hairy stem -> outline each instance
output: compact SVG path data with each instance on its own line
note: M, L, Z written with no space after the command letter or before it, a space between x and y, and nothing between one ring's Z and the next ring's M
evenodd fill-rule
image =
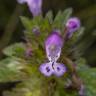
M49 79L51 80L46 79L46 82L43 82L44 86L43 84L43 89L41 94L43 95L40 96L54 96L54 93L56 89L56 82L54 78ZM45 80L44 79L44 81L45 81ZM44 94L42 94L42 93L43 93Z
M78 75L76 70L76 66L73 61L66 57L63 57L63 61L66 65L68 68L70 72L71 78L72 76L72 85L71 86L79 91L79 95L81 96L83 96L84 92L84 86L82 81ZM81 95L81 94L82 94L83 95Z

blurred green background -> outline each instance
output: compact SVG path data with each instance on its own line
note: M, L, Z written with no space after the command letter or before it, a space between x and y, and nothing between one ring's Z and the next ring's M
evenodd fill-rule
M79 17L82 23L82 27L83 26L85 27L85 31L83 36L80 40L79 42L81 42L79 49L83 52L80 54L86 58L89 65L93 67L94 66L96 66L96 0L43 0L43 13L45 14L48 10L52 10L55 16L58 10L63 10L69 7L72 7L73 9L73 16L75 16ZM19 16L22 15L31 16L30 11L29 13L28 8L25 3L25 5L20 5L15 1L17 0L0 0L0 56L1 60L3 56L2 53L2 49L9 45L8 44L21 41L23 37L23 32L24 30L22 25L20 21L19 20Z

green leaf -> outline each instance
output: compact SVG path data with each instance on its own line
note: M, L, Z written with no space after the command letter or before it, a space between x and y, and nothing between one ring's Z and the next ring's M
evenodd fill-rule
M3 53L8 56L15 56L20 57L24 57L25 51L25 45L22 43L18 43L14 44L8 47L3 50Z
M52 28L56 28L59 29L64 32L65 25L68 19L72 13L72 8L67 8L69 9L64 10L64 12L60 11L58 12L55 18L52 26L54 27Z
M86 28L82 27L79 29L77 30L79 31L74 32L72 37L71 37L69 41L70 45L74 44L79 41L82 36L83 36L84 30Z
M46 37L47 37L49 32L50 32L51 28L51 26L49 20L47 18L43 18L40 16L36 16L38 17L34 17L32 20L25 17L21 17L22 22L24 25L26 29L25 31L25 35L29 42L33 44L33 48L34 46L38 46L38 43L42 45L42 41L43 43ZM34 29L35 29L38 28L38 33L34 33L33 30ZM37 37L38 35L38 39Z
M82 54L83 53L78 50L78 46L77 46L80 39L82 38L84 31L85 28L84 27L80 27L80 29L78 31L74 32L71 38L66 42L65 43L64 50L68 56L68 54L71 54L74 59L75 57L75 59L80 57Z
M62 15L63 18L62 19L63 23L62 21L62 25L63 29L65 25L70 16L71 16L72 12L72 8L67 8L69 9L65 9Z
M10 91L6 91L4 92L4 96L41 96L42 94L41 89L42 91L42 79L35 74L32 74L30 78L28 78L25 80L23 80L25 81L21 83L16 86L16 88L14 88L14 89Z
M42 17L40 16L35 17L32 19L26 18L28 17L21 16L20 18L22 23L28 32L32 32L32 29L35 27L39 27L41 25L42 21Z
M60 10L55 17L53 24L53 28L61 29L59 28L61 28L61 24L62 20L61 22L62 15L62 12Z
M52 11L48 11L45 17L46 18L47 18L51 25L53 22L53 12Z
M81 78L84 83L85 87L85 95L88 96L95 96L96 94L96 68L89 68L91 69L81 71L80 69L79 74Z
M22 16L20 16L21 21L24 26L26 29L27 30L32 30L32 27L33 23L32 25L32 20L26 17Z
M54 20L54 22L60 22L60 20L62 16L62 12L60 11L59 11L56 16Z
M23 61L21 60L19 60L15 58L8 58L3 60L0 62L0 82L5 82L18 81L23 80L26 76L26 74L20 70L24 69L25 66ZM22 61L22 62L21 63L21 61Z
M59 85L58 86L56 92L55 90L54 96L80 96L77 94L79 93L74 90L69 90L71 89L68 90L63 87L65 86Z
M82 27L78 30L78 37L81 38L84 33L85 29L86 28Z
M83 82L84 83L85 91L85 96L95 96L96 94L96 90L95 92L96 86L95 82L96 84L96 68L89 68L87 64L86 66L86 61L82 58L78 60L77 60L76 64L77 62L77 71L79 76Z

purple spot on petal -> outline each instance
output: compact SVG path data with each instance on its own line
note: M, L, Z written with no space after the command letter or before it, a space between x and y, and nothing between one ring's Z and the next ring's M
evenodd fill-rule
M41 73L45 75L46 76L51 76L53 73L52 63L48 62L50 63L41 64L39 69Z
M47 72L51 71L50 70L50 68L48 67L46 67Z
M54 65L54 74L58 77L62 76L62 74L63 76L66 71L66 68L64 64L57 63L55 64Z
M57 71L60 71L60 69L61 68L57 67Z

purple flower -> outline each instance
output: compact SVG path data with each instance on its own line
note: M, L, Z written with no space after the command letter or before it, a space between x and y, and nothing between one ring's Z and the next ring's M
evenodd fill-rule
M29 8L29 9L33 15L33 16L37 16L41 14L42 10L41 12L42 7L41 9L42 5L42 0L17 0L20 4L27 3L27 4Z
M66 68L64 64L63 64L58 63L54 64L54 74L58 77L62 76L66 71Z
M52 63L49 62L49 63L42 64L39 69L43 75L44 74L46 76L51 76L53 73Z
M58 77L62 76L66 71L66 66L65 68L64 64L56 63L52 62L54 63L50 62L48 63L42 64L40 67L40 69L41 73L48 77L52 75L53 74Z
M54 32L47 38L47 40L45 42L45 47L47 56L49 60L50 61L54 61L52 62L56 61L57 61L57 60L60 56L62 45L63 47L63 41L60 35L58 34L60 33Z
M63 47L63 40L59 33L59 30L55 30L47 39L45 42L45 47L47 56L49 60L49 63L41 64L40 67L40 72L46 76L51 76L53 74L58 77L62 76L66 71L66 66L65 68L64 64L61 64L56 62L60 56L62 45Z
M80 20L76 17L72 17L74 18L71 18L67 21L66 26L68 32L67 33L67 37L70 38L72 37L73 32L77 31L80 27Z

